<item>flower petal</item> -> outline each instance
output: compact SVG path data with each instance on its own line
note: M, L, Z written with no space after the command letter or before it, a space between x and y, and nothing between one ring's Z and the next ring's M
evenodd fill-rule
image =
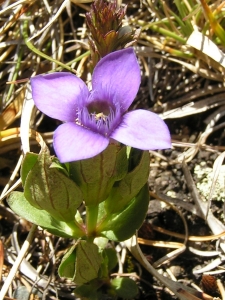
M92 85L93 91L97 91L98 97L102 100L115 101L119 101L122 109L122 113L126 111L129 107L133 101L138 91L140 84L141 77L139 64L138 64L136 56L132 48L129 48L117 51L108 54L99 61L94 70L92 78Z
M169 131L167 126L163 120L156 114L145 110L135 110L128 113L124 115L121 123L113 133L110 137L126 145L143 150L151 150L171 148L171 140Z
M107 147L109 143L109 139L108 139L101 135L93 132L89 130L74 123L69 122L59 126L54 133L53 145L57 156L62 163L74 161L84 159L90 158L100 153Z
M38 109L50 117L64 121L75 121L76 117L76 110L79 104L85 103L88 97L89 92L85 84L81 79L76 76L69 73L62 72L45 75L39 75L32 78L31 79L32 94L34 102Z

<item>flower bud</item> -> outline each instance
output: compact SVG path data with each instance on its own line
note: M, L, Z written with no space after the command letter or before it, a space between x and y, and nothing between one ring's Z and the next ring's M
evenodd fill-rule
M90 46L92 61L93 68L101 58L110 53L117 50L125 48L126 45L130 45L135 41L137 36L135 31L131 27L127 26L122 27L122 21L125 15L126 11L126 7L117 8L117 1L109 2L102 0L97 0L92 4L90 12L86 14L86 21L89 28L91 34L90 41Z

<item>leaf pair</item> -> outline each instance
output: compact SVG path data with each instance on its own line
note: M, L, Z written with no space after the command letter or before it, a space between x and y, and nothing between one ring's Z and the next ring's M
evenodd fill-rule
M24 193L16 192L11 193L8 199L8 203L12 210L24 218L46 229L50 232L63 237L80 237L84 235L82 228L78 226L75 220L77 209L83 201L82 193L75 183L56 168L52 167L52 158L47 150L38 155L33 153L26 153L21 170L21 177L24 189Z

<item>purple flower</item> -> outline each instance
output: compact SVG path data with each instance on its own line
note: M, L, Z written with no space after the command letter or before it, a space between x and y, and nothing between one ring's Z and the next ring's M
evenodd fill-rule
M46 75L39 75L31 78L32 93L34 101L38 109L47 115L51 117L65 122L57 128L54 133L53 142L54 148L58 158L62 162L69 162L93 157L103 151L108 145L111 139L115 140L129 146L144 150L150 150L170 148L171 146L170 135L166 124L154 113L142 109L126 112L133 101L139 89L141 77L140 70L135 54L132 48L125 49L113 52L107 55L99 61L94 70L92 78L92 89L90 92L85 83L79 78L72 74L64 72L54 73Z

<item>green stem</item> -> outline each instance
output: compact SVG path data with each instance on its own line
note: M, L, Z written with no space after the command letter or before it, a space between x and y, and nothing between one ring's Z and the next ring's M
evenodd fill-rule
M74 59L66 63L67 66L69 66L76 62L80 61L81 59L85 57L90 55L90 51L89 50L87 51ZM59 67L54 70L56 71L61 70L61 67Z
M94 205L90 206L87 206L86 209L86 223L87 237L92 241L96 236L96 231L98 215L98 205Z

